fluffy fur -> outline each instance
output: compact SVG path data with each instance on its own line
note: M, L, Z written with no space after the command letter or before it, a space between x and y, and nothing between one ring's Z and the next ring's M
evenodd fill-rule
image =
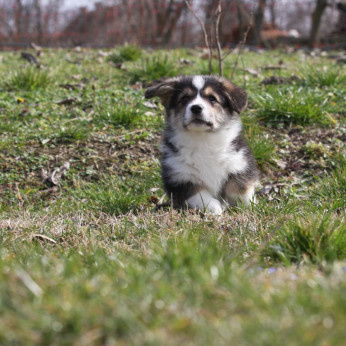
M155 82L145 93L146 98L160 97L166 111L166 126L163 137L162 152L162 175L164 186L175 207L185 207L203 209L215 214L221 214L224 207L228 204L233 205L239 200L248 205L254 201L254 192L258 179L258 173L253 156L243 137L241 121L239 115L245 108L247 104L247 96L244 90L236 86L224 78L213 76L178 76L173 78Z

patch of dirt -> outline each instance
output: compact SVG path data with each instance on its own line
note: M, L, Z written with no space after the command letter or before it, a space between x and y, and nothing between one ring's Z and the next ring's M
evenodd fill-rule
M260 192L263 195L274 194L280 194L283 189L290 186L311 183L318 177L320 177L336 168L338 157L341 154L346 155L346 150L344 144L346 141L346 131L339 128L305 128L298 126L293 128L280 130L268 129L270 136L277 145L277 151L278 159L275 160L276 166L274 169L267 169L262 176L262 182L263 186Z
M20 149L21 156L16 152L11 155L0 152L0 157L6 158L2 167L2 173L14 173L20 176L16 181L9 181L1 186L0 195L10 190L35 188L44 191L48 191L46 181L42 176L42 170L52 172L62 165L67 162L70 164L70 170L74 173L78 174L83 180L98 180L104 174L130 175L134 172L132 167L137 166L145 161L149 162L160 156L159 149L161 138L159 131L151 133L145 138L141 139L135 138L141 135L141 131L137 131L132 135L114 136L98 135L86 141L79 141L71 143L57 143L50 145L43 145L39 143L31 143L25 148ZM34 160L39 161L39 157L48 157L42 167L42 163L31 164ZM55 187L53 192L57 192Z
M265 85L270 85L287 84L291 84L294 82L298 83L302 83L305 81L300 78L294 75L291 76L287 78L281 77L274 75L272 76L271 76L262 80L260 84Z

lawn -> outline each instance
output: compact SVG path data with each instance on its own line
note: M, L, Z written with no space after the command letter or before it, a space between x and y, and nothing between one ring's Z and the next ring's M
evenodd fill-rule
M224 74L248 91L249 105L243 116L246 135L255 155L261 174L261 184L257 192L258 204L251 209L234 207L218 217L195 211L178 211L162 205L166 201L160 179L160 134L163 128L163 109L157 100L144 100L144 89L152 80L181 73L194 74L206 73L208 64L200 50L146 51L130 45L111 50L68 49L46 50L38 57L40 69L23 60L18 52L0 52L0 243L0 345L195 345L341 345L346 338L346 242L345 209L346 183L345 137L346 81L345 67L336 63L339 52L310 54L306 51L243 52L238 61L236 52L225 59Z

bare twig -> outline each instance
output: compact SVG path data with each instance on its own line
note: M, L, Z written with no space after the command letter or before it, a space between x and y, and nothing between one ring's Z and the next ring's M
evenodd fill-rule
M215 33L217 49L218 53L219 69L219 75L222 76L223 76L223 66L222 51L220 42L219 31L219 26L221 17L222 9L221 5L222 1L223 0L219 0L219 1L215 14L216 19L215 22Z
M236 71L239 59L241 53L244 45L246 41L248 34L252 26L253 22L253 11L251 14L250 21L248 25L247 29L244 34L242 41L241 40L237 46L238 48L238 53L233 70L231 76L231 80L233 80L233 78L235 71Z
M201 18L192 7L189 1L188 0L184 0L186 5L188 8L192 13L200 24L203 31L206 48L208 49L209 67L209 74L213 73L212 72L212 48L209 42L209 37L204 23L202 19Z

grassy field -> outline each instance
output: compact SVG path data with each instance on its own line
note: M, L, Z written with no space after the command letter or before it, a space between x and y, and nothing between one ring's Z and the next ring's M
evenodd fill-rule
M346 86L345 67L336 63L338 53L312 54L305 52L243 52L236 66L237 54L230 55L225 61L225 77L234 75L233 81L246 89L249 95L249 105L243 116L247 137L261 169L261 186L257 192L258 204L251 210L239 207L228 210L221 218L193 211L183 212L155 206L165 200L160 179L160 133L163 127L162 107L157 100L148 102L143 95L145 86L154 79L181 73L198 74L207 72L207 63L199 50L147 51L127 46L112 51L84 50L44 50L39 59L40 69L20 58L20 53L0 53L0 345L177 345L341 345L346 340L346 250L345 206L346 186L345 136Z

